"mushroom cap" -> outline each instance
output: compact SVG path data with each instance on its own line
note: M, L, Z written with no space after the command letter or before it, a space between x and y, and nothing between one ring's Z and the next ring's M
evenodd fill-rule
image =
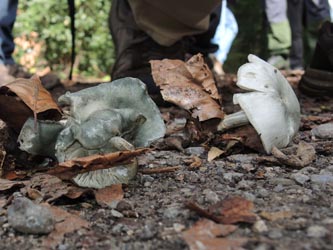
M239 105L246 114L250 122L259 134L266 152L270 153L273 146L280 148L287 146L297 132L300 124L300 106L297 98L293 90L290 85L280 72L276 68L251 53L248 57L249 62L240 67L237 74L238 80L236 85L243 89L251 92L235 94L233 98L233 102Z
M67 93L59 98L59 105L70 105L70 117L79 124L83 124L93 115L103 110L115 110L123 116L122 128L125 129L133 130L133 124L138 126L133 139L128 141L136 147L144 147L149 146L151 142L164 136L166 128L158 108L148 94L146 89L146 85L138 79L129 77L109 82L111 83L104 83L94 87L84 89L74 93ZM136 124L139 117L144 115L145 121L141 124Z

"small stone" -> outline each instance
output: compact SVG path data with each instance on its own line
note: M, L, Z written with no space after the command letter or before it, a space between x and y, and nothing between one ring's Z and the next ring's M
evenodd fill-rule
M246 199L251 201L255 201L256 197L254 194L248 192L244 192L243 195L245 199L246 197Z
M333 123L325 123L327 124L322 124L312 129L311 132L313 136L323 139L332 139L333 137Z
M263 233L268 231L268 229L266 224L263 220L259 220L255 222L253 226L253 230L258 233Z
M190 148L186 148L185 151L186 154L189 155L202 156L205 152L205 148L203 147L188 147Z
M235 180L240 179L242 178L244 174L240 173L230 172L226 173L223 174L223 179L227 181L231 181L230 182Z
M267 190L263 188L260 188L257 193L258 197L266 197L270 195L270 192Z
M123 218L124 217L122 213L121 213L116 210L113 209L109 212L111 212L111 216L117 218Z
M293 185L296 183L293 180L284 178L271 178L273 179L269 180L269 183L273 185L277 185L280 184L284 186L288 186Z
M268 237L272 239L277 239L282 238L283 234L282 234L281 230L277 229L275 229L271 230L268 234Z
M163 214L165 218L172 219L176 218L180 213L180 209L177 207L169 207L167 208L166 208Z
M70 249L70 246L67 244L59 244L57 248L59 250L66 250Z
M117 208L116 210L121 212L127 210L131 210L133 209L131 204L129 202L122 200L120 201L119 201L116 208Z
M217 194L213 191L209 189L205 189L203 192L203 193L205 196L206 203L207 202L213 204L219 202L217 201L221 201L220 200Z
M279 184L278 185L274 187L273 191L277 193L281 192L286 189L285 188L283 185Z
M179 233L183 231L183 229L184 231L186 227L185 226L185 225L177 223L175 223L174 222L173 227L175 231L175 232Z
M153 238L157 233L156 229L153 225L147 224L146 226L145 224L139 236L141 240L149 240Z
M310 180L310 177L304 174L298 173L293 174L291 175L292 179L294 179L296 182L297 183L302 185L309 180Z
M312 175L311 176L311 182L318 184L333 184L333 175L322 175L314 174Z
M15 193L12 203L8 208L8 221L11 226L16 230L23 233L34 234L48 234L54 229L54 225L55 221L51 212L47 207L35 204L27 198Z
M153 184L151 182L147 181L144 183L144 187L149 187Z
M322 226L314 225L315 226L310 226L307 230L307 235L308 237L319 238L324 237L328 232L328 230Z

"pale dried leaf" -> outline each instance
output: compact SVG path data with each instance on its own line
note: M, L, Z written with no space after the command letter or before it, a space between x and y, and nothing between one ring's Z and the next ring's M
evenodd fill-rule
M246 244L248 240L245 238L223 238L235 231L239 227L232 225L223 225L217 224L211 221L206 219L202 219L196 223L189 229L185 231L182 235L186 242L189 246L191 250L203 250L201 249L210 250L229 249L238 250L243 249L242 246Z
M5 191L15 187L23 187L29 182L25 181L12 181L5 179L0 178L0 191Z
M272 212L262 211L260 214L261 217L270 221L275 221L279 219L288 219L292 217L293 215L294 214L290 211L282 211Z
M216 147L211 147L208 153L208 162L210 162L217 158L218 157L222 154L224 153L224 151Z

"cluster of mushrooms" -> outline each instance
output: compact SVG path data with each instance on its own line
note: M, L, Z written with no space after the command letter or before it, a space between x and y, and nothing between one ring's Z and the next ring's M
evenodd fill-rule
M59 103L63 106L67 106L70 110L61 122L48 121L38 121L37 132L34 119L28 119L21 130L18 140L21 149L33 155L42 155L56 158L59 162L96 154L102 154L124 150L129 150L139 147L147 147L155 140L164 137L166 128L158 108L147 93L144 83L137 79L131 78L126 78L106 83L73 93L67 93L59 98ZM220 131L250 123L259 134L266 152L270 153L273 146L280 148L287 146L298 130L300 122L300 107L296 96L289 84L279 71L269 64L254 55L248 55L249 62L240 67L237 75L238 79L237 86L248 91L244 93L234 94L233 102L240 105L242 111L227 115L221 122L218 127ZM137 162L120 166L113 168L93 171L77 175L73 180L77 185L86 187L101 188L117 183L126 183L136 175L137 169Z

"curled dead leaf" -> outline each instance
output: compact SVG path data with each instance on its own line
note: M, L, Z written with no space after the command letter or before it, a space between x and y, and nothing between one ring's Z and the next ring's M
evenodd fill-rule
M207 157L208 162L210 162L214 160L214 159L218 157L222 154L224 153L224 151L219 149L220 148L215 147L211 147L208 153L208 159Z
M162 60L154 60L150 61L152 69L152 74L155 82L161 89L161 93L164 100L175 104L183 108L192 112L192 116L199 119L199 121L203 121L214 118L223 118L224 114L220 106L213 98L220 99L212 74L203 60L202 55L196 55L187 62L185 64L183 61L166 59Z
M281 150L280 150L275 147L273 147L271 154L281 163L291 167L300 168L302 168L308 165L313 161L315 160L316 156L316 152L314 147L310 144L303 141L301 141L298 145L297 147L293 147Z
M71 160L59 163L58 166L51 169L46 173L54 175L64 180L70 180L77 175L81 173L92 171L100 169L107 169L118 165L131 163L134 158L139 155L143 153L148 151L150 149L144 148L128 151L121 151L110 153L103 155L92 155Z
M17 132L19 132L27 118L33 115L41 119L58 120L61 118L61 111L49 92L44 88L38 76L34 76L29 79L23 79L19 78L0 87L0 119L4 120L8 126L12 128Z

